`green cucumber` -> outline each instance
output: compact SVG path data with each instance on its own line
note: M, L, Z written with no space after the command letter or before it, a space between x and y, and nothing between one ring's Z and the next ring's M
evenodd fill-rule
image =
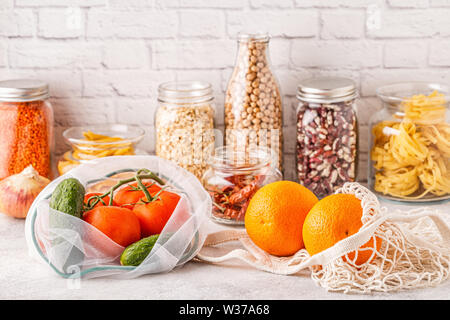
M50 210L49 225L51 229L75 229L76 232L82 232L79 227L82 222L76 223L71 219L66 218L60 212L73 216L73 217L81 219L83 214L83 208L85 192L84 186L75 178L68 178L59 183L52 194L49 205L54 211ZM53 258L58 267L61 267L64 272L69 273L73 273L77 270L81 270L81 265L84 260L84 254L82 248L82 233L79 240L75 239L77 243L72 243L61 237L57 237L52 240L51 244L53 251ZM69 250L69 255L66 254Z
M77 179L73 178L67 178L58 184L53 193L50 202L50 208L69 214L76 217L81 218L83 213L83 205L85 193L85 188Z
M126 266L137 266L141 264L152 250L159 237L159 233L142 239L132 244L125 248L125 249L121 255L120 260L121 265Z

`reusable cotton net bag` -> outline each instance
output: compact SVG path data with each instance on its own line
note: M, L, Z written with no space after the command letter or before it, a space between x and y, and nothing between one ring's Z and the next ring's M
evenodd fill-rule
M448 226L449 217L429 208L418 208L408 212L400 211L388 212L385 207L381 207L375 195L366 188L357 183L347 183L335 193L353 194L360 200L363 211L362 220L363 225L358 232L340 241L333 246L313 256L304 249L289 257L276 257L268 254L256 246L244 231L222 231L209 235L204 244L204 248L239 239L245 249L235 249L221 256L208 255L202 249L195 259L200 261L218 263L237 258L261 270L284 275L294 274L306 269L310 269L312 279L320 286L330 291L342 291L346 293L369 293L375 291L388 292L403 289L417 288L436 285L447 279L450 271L450 230ZM355 265L359 253L365 250L371 251L371 257L363 264ZM370 247L359 248L368 242L371 238L381 240L380 250Z
M26 220L25 233L30 254L48 265L61 276L68 278L82 277L87 278L106 276L125 279L152 273L166 272L191 260L200 249L206 236L204 225L211 210L211 199L195 176L171 162L155 156L120 156L96 159L81 165L50 183L39 195L30 209ZM56 186L65 178L74 177L82 183L88 192L104 192L121 179L132 176L138 170L143 168L149 169L165 181L169 191L173 191L179 194L181 198L151 252L139 266L121 266L119 262L120 256L124 248L113 241L100 231L91 225L78 218L49 208L49 199Z

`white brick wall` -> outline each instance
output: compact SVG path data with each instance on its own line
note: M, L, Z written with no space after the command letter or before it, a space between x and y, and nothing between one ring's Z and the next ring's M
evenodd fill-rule
M366 179L368 126L370 115L381 106L374 93L378 86L396 81L414 80L450 82L450 0L0 0L0 80L27 76L49 81L56 115L58 154L67 149L59 135L67 126L121 121L141 125L149 132L142 146L150 152L154 150L153 124L157 85L164 81L179 79L197 79L211 82L215 92L217 106L216 125L223 129L223 105L225 89L235 61L236 47L235 36L240 31L268 31L272 36L270 47L273 69L279 79L284 100L285 162L287 179L295 179L295 128L296 86L301 79L318 75L338 75L352 78L357 82L362 97L358 110L361 138L360 180Z

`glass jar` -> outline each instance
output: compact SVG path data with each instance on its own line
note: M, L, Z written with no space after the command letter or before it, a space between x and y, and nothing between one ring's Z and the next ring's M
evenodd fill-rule
M73 168L85 162L93 159L111 156L136 155L143 155L148 153L136 147L142 140L145 134L145 130L136 125L114 124L106 124L104 125L92 125L68 128L62 133L65 142L71 146L72 150L65 152L57 163L58 171L60 175L64 174Z
M49 96L49 89L47 84L41 81L35 80L8 80L4 81L0 81L0 180L9 176L20 172L25 168L30 165L41 175L50 179L53 177L52 170L52 153L54 146L54 118L52 106L48 100Z
M250 200L257 190L265 185L282 179L282 175L277 168L277 157L274 151L266 147L257 147L248 152L236 151L233 147L226 146L217 148L210 161L210 168L205 173L202 180L204 186L211 196L213 202L212 219L220 223L239 225L244 225L245 213Z
M214 150L215 137L214 134L214 117L215 107L212 87L209 83L196 81L184 81L180 82L168 82L160 85L158 91L158 106L155 118L156 140L156 155L176 163L191 172L200 180L207 168L207 162Z
M298 87L297 97L299 101L297 109L297 124L296 163L299 182L312 191L317 197L322 198L335 192L343 183L355 181L357 175L358 153L358 126L356 114L356 104L357 90L353 81L345 78L327 77L321 77L304 80Z
M238 38L239 43L236 64L228 84L225 101L225 145L232 146L237 150L247 152L256 146L270 147L278 153L278 168L282 171L282 140L282 102L278 83L270 68L269 51L269 34L240 34Z
M436 201L450 198L450 156L449 87L441 84L416 82L392 84L378 88L377 94L384 107L370 118L370 132L369 145L370 149L368 182L372 191L385 198L398 201L419 202Z

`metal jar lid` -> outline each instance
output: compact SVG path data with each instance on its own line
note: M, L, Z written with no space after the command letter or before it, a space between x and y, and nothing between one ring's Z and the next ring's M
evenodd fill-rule
M312 78L302 81L298 86L297 97L299 100L313 103L333 103L351 100L357 97L357 90L354 81L350 79L337 77L320 77L316 78Z
M23 102L48 99L49 95L49 88L48 84L42 81L38 80L17 79L15 80L10 80L0 81L0 101L15 102Z

